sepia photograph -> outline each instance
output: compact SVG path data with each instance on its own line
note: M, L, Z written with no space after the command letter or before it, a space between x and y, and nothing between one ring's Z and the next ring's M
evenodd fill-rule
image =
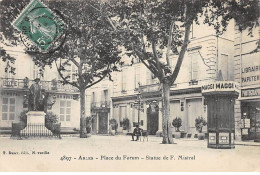
M260 172L260 14L260 0L0 0L0 172Z

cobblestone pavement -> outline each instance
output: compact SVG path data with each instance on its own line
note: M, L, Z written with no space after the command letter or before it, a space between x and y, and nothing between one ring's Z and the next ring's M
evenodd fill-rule
M239 142L235 149L211 149L207 148L207 142L194 139L174 139L175 143L170 145L161 144L162 138L156 137L149 137L149 141L131 141L131 136L98 136L96 135L89 138L83 139L76 137L64 137L60 140L50 139L15 140L7 137L0 137L0 171L91 171L183 171L187 172L192 171L260 171L260 144L256 143Z

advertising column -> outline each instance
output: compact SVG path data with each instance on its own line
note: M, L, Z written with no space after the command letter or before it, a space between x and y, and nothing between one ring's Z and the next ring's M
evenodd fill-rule
M235 124L234 121L234 107L235 99L238 98L239 92L236 83L232 81L216 81L211 83L203 85L202 88L202 95L204 96L207 107L207 122L208 120L207 127L209 136L208 139L208 148L214 148L219 149L224 148L228 149L235 148L234 143Z

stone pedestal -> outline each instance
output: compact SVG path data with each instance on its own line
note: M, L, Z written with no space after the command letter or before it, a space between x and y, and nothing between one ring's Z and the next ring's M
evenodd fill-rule
M30 111L26 114L27 116L27 124L33 124L31 123L38 124L45 124L45 116L46 114L42 111Z
M42 111L30 111L26 114L27 116L27 126L20 132L22 136L47 136L52 135L52 132L45 127L45 116L46 114Z

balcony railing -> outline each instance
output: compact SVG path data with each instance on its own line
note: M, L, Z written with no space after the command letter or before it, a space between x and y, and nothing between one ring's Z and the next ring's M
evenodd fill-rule
M12 123L12 133L11 137L54 137L61 138L60 133L61 128L61 124L59 123L51 124L53 123L45 124L39 124L35 123L24 125L26 124L20 123ZM27 128L27 132L23 129Z
M198 80L192 80L189 82L189 86L196 85L198 85Z
M146 85L140 86L141 91L144 92L155 92L160 90L160 84L149 84L151 85Z
M102 101L98 102L92 102L91 104L91 108L110 108L110 101Z
M0 81L0 88L11 88L22 89L26 89L30 87L30 86L35 82L31 80L29 81L24 80L26 79L21 79L7 78L1 78ZM46 90L49 91L54 90L52 91L73 92L78 92L78 89L68 84L64 85L59 81L58 81L55 83L54 83L51 81L40 81L40 84L41 88Z

